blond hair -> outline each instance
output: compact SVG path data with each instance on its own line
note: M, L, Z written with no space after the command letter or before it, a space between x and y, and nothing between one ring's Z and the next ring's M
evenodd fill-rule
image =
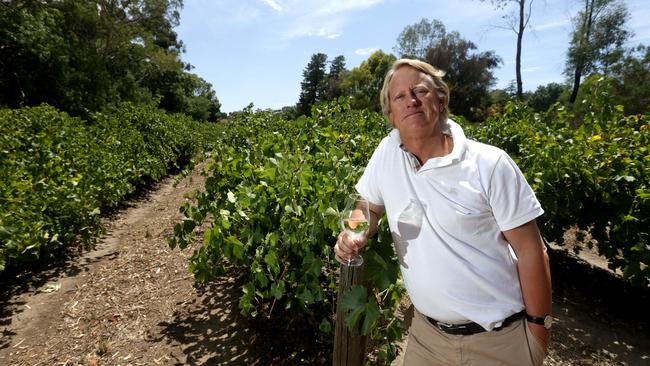
M422 72L430 77L438 99L441 104L441 107L439 115L439 121L446 122L448 118L448 111L449 97L450 93L449 88L442 79L445 74L445 72L436 68L425 62L415 59L398 59L392 66L385 76L382 88L380 94L380 102L383 114L388 118L390 113L389 85L396 70L406 66L414 68Z

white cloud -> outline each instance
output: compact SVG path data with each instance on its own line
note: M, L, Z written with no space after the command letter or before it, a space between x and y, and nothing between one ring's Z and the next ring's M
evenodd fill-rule
M363 10L381 3L384 0L287 0L282 2L283 14L289 20L285 30L282 31L284 39L289 39L303 37L321 37L330 39L334 39L341 36L346 25L352 21L352 12ZM263 0L267 2L275 0Z
M528 73L529 72L535 72L541 70L541 67L527 67L529 68L524 68L520 71Z
M562 27L569 24L569 22L567 21L560 21L556 22L552 22L544 24L538 26L534 26L534 30L537 31L541 31L554 29L560 27Z
M318 24L309 24L309 22L302 22L297 24L292 28L285 33L283 38L288 39L303 37L320 37L330 39L334 39L340 37L342 33L338 30L339 26L335 24L325 24L321 27L318 26Z
M375 48L363 48L355 50L355 54L364 56L369 55L373 53L378 50Z
M323 1L321 5L316 12L319 16L345 12L366 9L382 2L382 0L332 0L328 1Z
M260 0L264 3L273 9L279 12L282 12L283 10L282 6L276 1L274 0Z

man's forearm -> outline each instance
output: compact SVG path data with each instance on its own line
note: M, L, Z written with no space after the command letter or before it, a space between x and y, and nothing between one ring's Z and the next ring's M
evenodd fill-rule
M518 260L517 264L522 295L525 308L527 314L536 317L544 317L551 314L552 308L552 293L549 260L540 234L535 221L534 219L528 223L511 230L505 231L504 235L516 253ZM529 323L530 331L548 347L550 339L550 332L541 324Z
M548 256L545 251L538 251L528 250L518 254L518 267L520 283L526 312L530 315L541 317L551 313L552 301L552 297L551 282Z
M373 236L377 234L379 221L384 212L384 210L382 206L374 205L375 204L370 204L370 217L368 237Z

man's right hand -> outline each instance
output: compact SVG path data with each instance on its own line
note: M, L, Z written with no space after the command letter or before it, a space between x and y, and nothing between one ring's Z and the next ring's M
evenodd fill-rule
M351 258L357 254L364 247L367 242L367 236L365 235L355 240L350 238L344 230L338 235L336 244L334 249L336 258L339 262L343 263L347 263L349 258Z

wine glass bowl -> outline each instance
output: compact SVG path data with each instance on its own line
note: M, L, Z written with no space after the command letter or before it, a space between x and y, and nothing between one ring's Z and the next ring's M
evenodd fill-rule
M346 196L345 206L343 210L341 211L339 221L341 228L347 235L351 239L355 241L361 240L367 237L369 228L370 208L369 202L359 194L354 193ZM363 257L358 253L351 256L344 262L342 264L350 266L359 266L363 264Z

